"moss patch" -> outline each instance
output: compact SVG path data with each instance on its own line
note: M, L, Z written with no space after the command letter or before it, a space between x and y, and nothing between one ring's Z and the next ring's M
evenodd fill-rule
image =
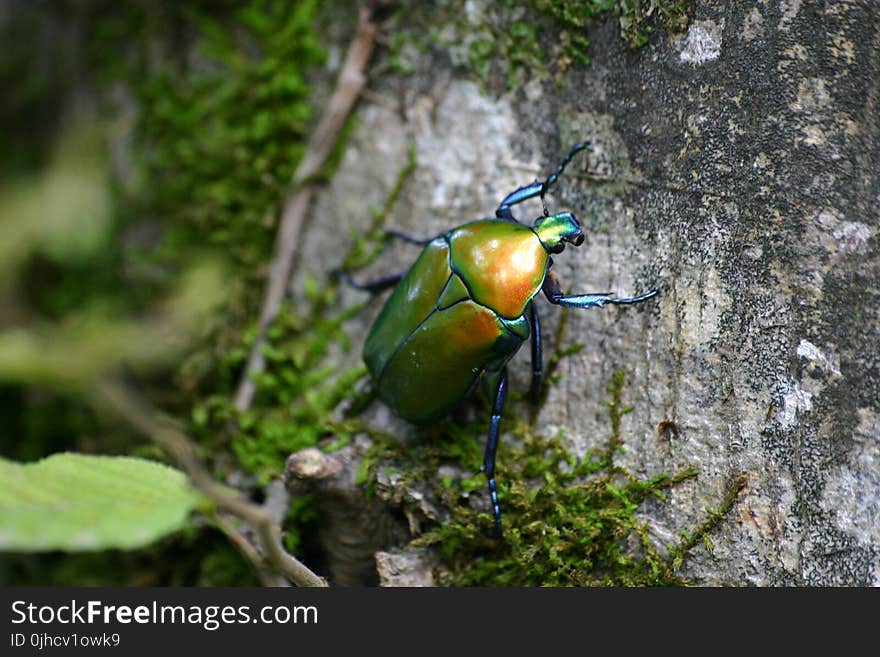
M702 542L709 547L708 536L728 512L745 482L737 478L717 510L707 512L706 521L683 535L679 542L660 549L650 535L648 524L638 517L639 510L650 497L664 503L666 491L698 475L692 468L671 474L660 474L646 481L636 477L614 462L621 447L620 418L633 409L621 405L622 372L618 372L609 388L612 397L607 403L611 432L604 445L578 459L565 450L560 436L548 437L535 432L529 422L513 418L513 440L499 451L499 489L506 527L503 541L489 537L490 515L461 503L462 495L472 490L475 482L467 479L460 488L446 481L447 501L453 518L414 541L415 545L436 547L450 569L444 577L447 584L468 585L539 586L592 585L631 586L688 584L677 574L693 547ZM479 484L484 487L486 481L480 475Z
M103 308L107 320L142 314L168 295L191 260L208 250L229 256L227 302L177 375L168 368L153 367L148 377L132 372L139 388L168 413L185 417L193 408L190 428L220 472L241 469L230 456L230 444L240 452L250 433L230 435L234 422L216 423L217 418L231 419L229 400L241 366L246 336L263 288L260 266L268 260L279 206L313 123L311 83L315 65L323 61L322 3L312 0L290 3L259 0L200 0L184 3L98 0L91 2L25 3L2 24L4 65L0 65L0 83L10 101L0 113L0 173L12 175L32 174L44 166L55 137L54 128L70 120L69 107L86 107L89 120L109 115L113 121L103 135L112 155L112 205L105 240L93 256L77 258L34 257L22 265L23 294L8 283L16 310L3 321L55 321L74 325L83 308ZM15 583L248 584L255 581L249 567L219 533L200 531L198 540L185 536L130 553L113 553L100 558L47 555L10 558L4 570ZM154 448L132 446L130 430L104 421L78 402L36 388L0 386L0 418L17 436L5 453L16 458L36 458L52 451L137 452L159 456ZM273 347L291 354L272 354L273 374L280 380L303 367L315 380L328 344L338 342L345 311L332 318L317 293L307 308L285 314L275 329ZM342 393L328 381L300 413L311 427ZM271 417L246 418L265 435L272 434ZM263 401L276 404L284 394L265 385ZM301 326L320 307L324 321ZM259 472L265 465L259 461L246 464ZM299 387L288 394L307 397Z
M649 525L639 517L639 511L650 498L664 504L668 490L699 475L694 468L641 480L615 462L622 447L621 419L634 408L622 405L623 371L616 372L609 386L607 406L610 431L603 444L579 459L565 449L561 434L549 437L536 431L532 422L516 415L510 407L504 417L509 428L498 452L498 483L506 535L500 542L491 536L492 522L485 493L486 481L482 473L463 478L449 474L449 464L476 473L481 464L486 421L444 423L428 429L423 443L405 446L391 438L373 435L374 445L362 463L361 481L369 494L382 471L394 470L399 490L428 480L428 490L436 490L450 517L414 540L411 545L435 547L445 563L440 582L450 585L551 586L611 585L618 586L689 585L678 573L694 547L701 543L711 550L710 534L727 515L745 484L744 477L736 477L716 510L708 510L704 521L682 532L679 542L661 547L651 535ZM549 360L557 363L574 349L564 347ZM398 493L396 499L406 506L406 495Z
M591 43L588 34L595 23L613 16L618 19L620 36L632 49L645 45L654 27L661 24L670 32L686 29L688 21L687 2L663 0L592 0L574 3L555 0L504 0L500 2L466 2L462 0L444 0L436 3L401 3L396 16L396 26L389 38L389 63L393 71L406 74L413 72L419 55L433 49L446 52L455 64L465 68L494 91L512 88L536 76L545 77L552 73L558 81L573 66L590 64Z

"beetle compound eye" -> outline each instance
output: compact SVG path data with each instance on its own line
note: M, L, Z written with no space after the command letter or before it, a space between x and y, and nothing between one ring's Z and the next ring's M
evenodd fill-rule
M581 233L576 236L576 237L572 243L576 246L581 246L584 242L584 235Z
M565 241L578 244L577 240L583 238L580 225L576 218L570 212L565 212L541 218L536 221L533 229L538 236L548 253L561 253Z

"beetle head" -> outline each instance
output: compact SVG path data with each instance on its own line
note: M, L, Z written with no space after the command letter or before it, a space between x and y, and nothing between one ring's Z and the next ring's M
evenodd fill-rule
M565 212L538 218L535 223L533 229L539 238L545 249L550 253L559 253L563 251L566 241L580 247L584 240L580 224L572 213Z

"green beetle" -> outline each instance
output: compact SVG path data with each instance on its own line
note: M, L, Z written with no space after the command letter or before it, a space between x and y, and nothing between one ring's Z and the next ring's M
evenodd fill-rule
M523 186L505 197L496 210L496 217L467 223L433 239L419 240L391 230L392 235L425 247L410 270L365 283L355 283L346 273L336 273L354 287L374 292L395 286L366 339L363 357L380 398L401 418L418 423L434 422L451 412L482 379L494 400L483 466L487 478L497 535L501 536L502 526L494 470L500 423L507 390L506 365L530 336L532 349L532 395L537 400L542 380L541 329L533 298L541 291L552 304L584 308L606 304L633 304L656 296L657 289L633 298L615 298L606 294L564 295L551 271L551 254L561 253L567 242L579 247L584 239L578 220L569 212L550 215L546 209L531 227L516 222L510 207L538 195L542 199L575 154L589 146L578 142L545 181Z

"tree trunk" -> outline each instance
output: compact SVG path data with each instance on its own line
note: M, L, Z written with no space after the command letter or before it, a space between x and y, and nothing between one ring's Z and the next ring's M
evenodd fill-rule
M592 64L571 68L560 87L551 77L530 79L520 87L496 97L443 64L442 52L423 56L421 75L373 78L338 173L319 197L303 240L295 280L306 272L327 272L348 243L347 227L365 231L371 220L369 208L382 206L413 142L418 164L387 224L418 236L430 236L491 213L505 193L548 174L575 141L589 140L593 151L574 160L547 202L551 209L573 211L585 227L586 244L556 256L554 268L567 290L632 296L659 284L660 296L641 305L570 311L566 340L587 346L560 363L561 380L552 389L535 422L544 429L563 428L568 447L581 455L609 432L601 404L614 370L625 370L624 402L635 408L623 418L624 466L643 477L695 466L700 475L671 490L668 503L643 509L657 543L669 542L721 501L734 478L745 474L748 486L713 535L713 548L697 547L682 573L702 583L742 585L880 585L880 274L877 233L880 222L880 31L874 3L785 0L725 4L699 0L686 33L665 38L659 29L641 50L628 50L611 19L590 31ZM418 249L397 244L370 273L387 274L412 262ZM397 434L415 431L375 403L368 421ZM346 358L355 361L377 308L351 323L356 348ZM512 388L528 386L527 348L512 366ZM540 302L549 350L560 309ZM541 211L538 203L518 205L517 216L530 221ZM363 301L363 292L345 291L342 303Z

